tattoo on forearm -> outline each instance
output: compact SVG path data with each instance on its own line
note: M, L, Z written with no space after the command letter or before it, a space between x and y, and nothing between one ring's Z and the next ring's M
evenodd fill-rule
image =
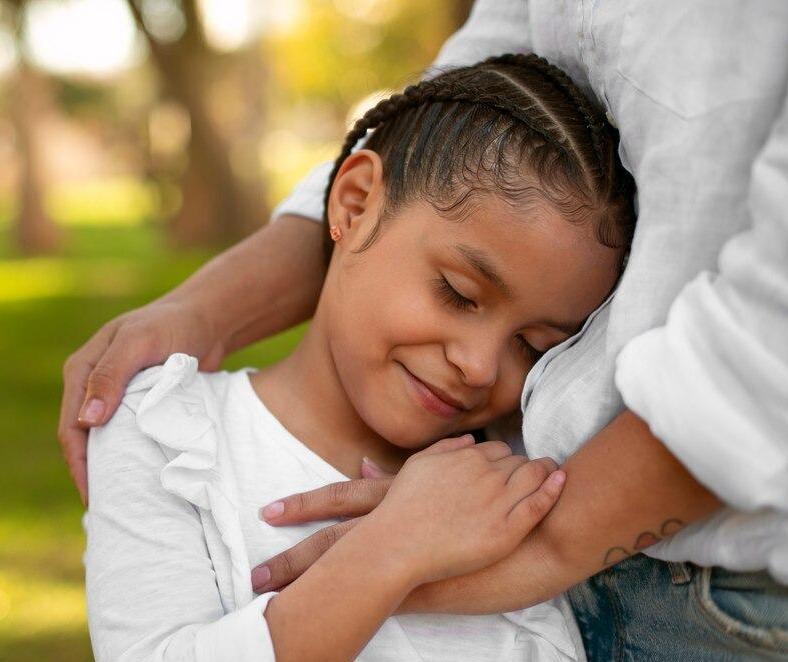
M637 535L631 549L626 547L618 546L608 549L604 556L603 567L607 567L613 565L638 552L658 542L664 538L672 535L685 526L685 524L682 520L675 518L670 518L662 523L657 534L652 531L644 531Z

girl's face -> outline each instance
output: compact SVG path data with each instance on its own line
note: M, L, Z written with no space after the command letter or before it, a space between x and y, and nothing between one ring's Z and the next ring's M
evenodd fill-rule
M395 445L415 449L443 437L483 426L518 407L525 376L541 354L577 332L588 315L600 305L615 285L622 252L599 245L590 225L574 226L543 204L521 212L494 196L480 198L462 221L441 218L427 201L411 204L386 221L374 243L363 252L355 253L377 220L382 196L374 192L374 162L371 186L363 185L329 207L344 233L334 253L321 300L328 348L341 385L358 415L371 430ZM342 187L341 172L331 196Z

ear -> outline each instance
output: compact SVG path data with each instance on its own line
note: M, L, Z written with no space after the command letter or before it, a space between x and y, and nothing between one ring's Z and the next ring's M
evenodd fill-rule
M362 237L361 242L377 223L384 199L384 188L382 162L379 155L374 151L363 149L351 154L342 164L333 183L328 202L328 217L330 225L336 225L341 229L343 236L349 239ZM360 241L351 239L351 246Z

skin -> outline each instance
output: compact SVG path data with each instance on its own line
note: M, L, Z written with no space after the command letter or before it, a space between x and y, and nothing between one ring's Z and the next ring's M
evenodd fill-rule
M382 623L416 587L480 569L509 555L552 503L539 493L539 473L552 471L554 464L517 457L500 441L473 446L472 438L443 441L406 461L413 452L448 434L483 426L516 408L526 374L538 354L568 337L608 294L615 282L621 254L597 244L591 228L569 224L551 209L530 206L526 213L488 195L472 206L463 221L442 219L427 201L413 201L388 219L374 244L358 252L380 217L386 195L379 155L363 149L347 159L335 180L329 200L329 219L341 231L313 322L306 336L289 358L251 377L254 389L279 421L311 449L340 470L352 475L366 456L402 469L378 508L269 604L265 614L278 659L318 659L325 655L325 641L338 660L356 654ZM465 445L454 453L439 452L445 445ZM556 488L564 476L558 474L543 489ZM328 580L336 590L324 591Z
M454 575L466 573L506 556L556 502L564 476L559 471L544 481L545 465L515 457L501 441L475 445L470 436L439 442L408 459L380 507L326 553L319 561L269 602L265 615L278 660L293 661L354 659L381 624L417 586Z
M212 261L164 298L112 320L71 357L64 368L64 396L58 435L76 484L86 502L85 444L89 425L102 425L113 414L130 378L141 368L163 362L171 352L182 351L199 357L203 368L216 367L228 352L302 321L313 312L325 272L321 252L323 227L311 220L287 215L277 223L264 228ZM602 569L609 550L618 546L629 550L644 531L660 532L662 523L676 518L690 523L718 509L719 501L698 483L634 414L625 411L612 424L585 444L563 467L569 475L568 485L557 507L508 559L484 571L419 587L408 595L400 610L469 613L499 612L540 601ZM333 485L320 493L287 498L283 514L272 523L321 519L343 513L354 516L373 510L387 490L388 480L378 478ZM285 563L301 574L342 532L326 528L308 551L302 547L273 565L273 586L286 583ZM89 403L96 401L104 405L90 416ZM346 529L358 520L345 522Z
M653 535L652 542L714 512L722 503L697 481L633 413L626 410L562 465L568 480L559 501L546 517L508 558L477 572L417 587L400 606L398 613L447 613L470 614L500 613L524 608L552 597L634 553ZM264 571L258 567L252 574L255 590L274 590L305 570L321 554L374 510L390 484L390 477L358 480L329 486L313 492L284 499L282 515L266 518L271 524L280 525L346 515L357 518L323 530L267 563ZM366 469L365 475L379 474L379 470Z
M386 221L377 239L363 252L358 251L379 219L385 197L381 160L375 152L363 149L346 160L333 186L328 211L343 235L337 243L315 317L303 341L288 359L253 376L253 386L275 416L300 440L347 475L357 475L363 456L396 470L412 452L435 440L484 426L517 408L525 376L539 354L569 337L610 292L617 278L621 252L598 244L590 227L570 224L551 208L531 205L524 212L489 194L472 206L464 220L446 220L425 200L414 201Z

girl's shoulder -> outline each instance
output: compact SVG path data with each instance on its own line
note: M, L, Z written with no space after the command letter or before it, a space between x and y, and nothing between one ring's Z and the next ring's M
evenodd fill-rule
M198 359L181 353L171 355L164 364L146 369L132 379L118 410L106 425L91 432L88 454L89 471L115 476L116 480L125 481L123 474L133 470L153 475L164 491L206 510L214 509L215 493L230 494L234 493L231 459L228 455L225 431L233 388L243 374L226 372L204 373L198 371Z
M136 375L129 383L122 403L138 414L153 411L164 413L160 405L165 404L168 409L185 409L195 413L204 408L212 409L221 404L235 374L224 371L211 373L199 372L198 362L197 358L181 353L173 353L163 364L145 369Z

